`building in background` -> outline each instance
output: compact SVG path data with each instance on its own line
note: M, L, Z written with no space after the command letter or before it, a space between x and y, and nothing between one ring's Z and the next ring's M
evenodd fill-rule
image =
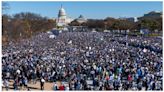
M87 22L87 19L83 17L85 16L81 15L75 20L79 23L82 23Z
M125 17L120 17L119 19L123 20L127 20L131 22L137 22L138 20L138 18L136 17L127 17L129 18Z
M147 13L149 14L144 14L144 17L152 17L150 18L154 17L152 18L160 17L162 14L162 12L157 11L153 11L151 12Z
M68 25L72 20L70 17L68 17L65 10L62 6L62 4L58 14L58 18L56 20L57 26L60 27L64 27Z

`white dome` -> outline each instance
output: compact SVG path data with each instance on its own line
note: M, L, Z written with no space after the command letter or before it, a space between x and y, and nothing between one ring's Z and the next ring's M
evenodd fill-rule
M59 9L58 17L65 16L66 16L66 13L64 8L62 6L60 10Z

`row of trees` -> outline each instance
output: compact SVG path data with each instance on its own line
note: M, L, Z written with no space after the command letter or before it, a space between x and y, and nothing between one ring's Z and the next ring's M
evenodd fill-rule
M4 42L14 40L18 40L31 37L31 36L41 32L44 32L48 30L53 28L55 25L55 21L47 18L45 17L43 17L37 14L31 13L27 12L29 13L22 13L16 14L12 16L4 15L6 14L2 15L2 35L3 39L2 39Z
M141 18L139 22L138 23L138 24L140 28L145 28L150 30L151 31L157 30L162 31L162 17L154 18L150 18L152 17L148 18Z
M110 17L107 18L103 20L89 19L88 20L86 23L81 23L81 24L76 21L76 20L71 22L70 25L73 26L87 26L89 28L98 28L112 30L125 30L130 29L128 30L133 30L148 29L153 32L155 30L163 31L162 30L162 19L161 15L155 16L154 17L154 13L153 16L145 16L138 18L138 21L137 22L131 21L127 19L117 19ZM153 13L151 12L150 12L151 14ZM146 14L149 15L149 14L150 13Z

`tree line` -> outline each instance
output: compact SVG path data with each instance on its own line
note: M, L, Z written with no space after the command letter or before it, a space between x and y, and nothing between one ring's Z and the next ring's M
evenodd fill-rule
M70 23L69 25L72 26L87 26L89 28L103 29L104 31L104 29L111 30L130 30L130 31L143 29L147 29L151 31L152 32L154 32L156 30L162 31L162 13L150 12L150 13L143 15L145 16L139 17L137 22L128 20L129 19L120 19L120 18L118 19L110 17L108 17L104 19L88 19L87 22L83 23L79 23L75 20Z
M37 14L28 12L26 13L22 13L24 12L16 14L12 16L11 16L4 14L2 16L2 41L4 42L13 41L11 40L15 41L19 41L18 40L27 38L31 37L31 36L41 32L44 32L51 29L55 26L55 20L52 20L45 17L43 17Z

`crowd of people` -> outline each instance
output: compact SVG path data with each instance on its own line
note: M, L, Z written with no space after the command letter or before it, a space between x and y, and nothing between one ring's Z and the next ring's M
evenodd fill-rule
M22 86L28 90L30 90L29 83L35 83L39 81L41 86L40 90L44 90L44 86L45 82L54 82L52 90L163 90L162 85L163 74L162 65L163 61L162 54L162 39L157 37L138 37L118 35L102 32L65 32L61 33L53 39L49 37L49 33L41 33L29 39L22 39L19 43L15 43L11 42L8 46L2 46L2 74L3 86L7 91L9 88L9 81L13 79L13 86L14 90L21 90Z

